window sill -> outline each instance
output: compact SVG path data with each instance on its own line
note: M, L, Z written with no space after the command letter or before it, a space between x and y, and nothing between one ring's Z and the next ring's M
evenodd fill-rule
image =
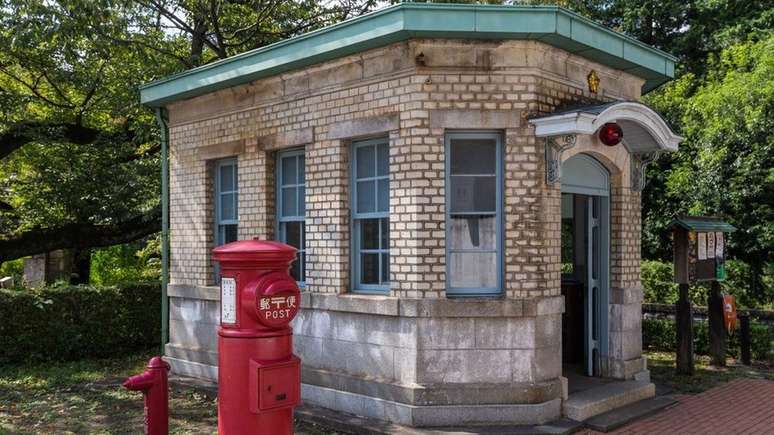
M400 298L382 295L316 293L302 292L301 308L390 316L413 317L530 317L563 313L564 309L564 300L562 296L524 299L510 299L499 297L449 298L430 299L432 298L416 299Z

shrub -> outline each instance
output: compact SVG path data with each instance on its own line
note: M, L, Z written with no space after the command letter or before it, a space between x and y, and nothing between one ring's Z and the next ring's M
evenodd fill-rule
M678 298L678 285L674 282L673 265L669 263L665 263L657 261L642 261L641 266L641 279L644 289L644 296L645 302L652 303L659 303L674 304Z
M651 350L675 352L677 347L676 321L669 319L643 319L642 323L643 341L643 348ZM773 336L769 326L763 323L751 321L750 327L751 337L751 357L756 360L771 360L774 349L772 345ZM696 321L694 325L694 350L696 354L705 355L709 354L709 344L708 323L704 321ZM727 351L729 355L738 358L740 357L740 333L738 329L727 339Z
M641 264L641 279L644 289L644 300L648 303L674 304L678 298L678 285L674 282L673 263L643 260ZM749 265L739 260L726 260L727 279L721 283L723 291L735 296L738 307L763 309L770 308L771 304L762 299L752 296L750 287L753 279L752 271ZM702 306L707 305L708 283L700 283L689 287L689 297L694 304ZM765 274L761 282L764 287L761 291L765 295L772 294L772 283L773 279L769 276L774 274Z
M87 357L106 357L148 348L160 344L160 286L158 282L127 284L109 287L71 286L58 286L32 290L0 290L0 363L31 360L72 360Z
M151 238L125 244L96 249L92 253L91 262L90 281L92 285L106 286L124 282L159 280L161 267L160 254L160 234Z
M9 276L13 277L15 286L21 286L22 279L23 275L24 258L19 259L13 260L0 263L0 278L4 277Z

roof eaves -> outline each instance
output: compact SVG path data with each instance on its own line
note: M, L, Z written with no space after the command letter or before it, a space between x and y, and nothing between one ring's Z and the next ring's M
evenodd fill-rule
M440 37L482 39L536 39L645 78L644 91L652 89L669 80L673 75L676 58L628 36L615 32L563 8L552 6L514 6L447 4L402 3L321 29L158 80L141 86L141 103L157 107L170 102L245 83L265 77L415 37Z

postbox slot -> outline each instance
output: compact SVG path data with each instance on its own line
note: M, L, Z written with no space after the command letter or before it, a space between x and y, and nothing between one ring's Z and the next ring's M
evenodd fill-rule
M294 406L299 403L300 395L299 387L300 383L300 360L294 355L289 361L278 363L263 363L251 360L250 387L250 411L257 412Z

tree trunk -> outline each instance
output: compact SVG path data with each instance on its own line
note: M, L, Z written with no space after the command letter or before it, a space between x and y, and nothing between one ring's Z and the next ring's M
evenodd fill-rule
M74 285L81 284L89 284L90 280L91 252L91 249L83 249L81 250L74 250L73 255L73 264L70 283Z
M712 280L707 305L708 309L709 351L712 365L718 366L722 367L726 365L726 331L724 326L723 313L723 298L721 292L720 283Z
M61 249L81 249L109 246L134 241L158 232L161 228L161 207L159 206L142 215L135 216L124 221L110 224L98 225L90 223L71 223L52 228L34 228L7 239L0 239L0 262L19 258L40 253L45 253Z

